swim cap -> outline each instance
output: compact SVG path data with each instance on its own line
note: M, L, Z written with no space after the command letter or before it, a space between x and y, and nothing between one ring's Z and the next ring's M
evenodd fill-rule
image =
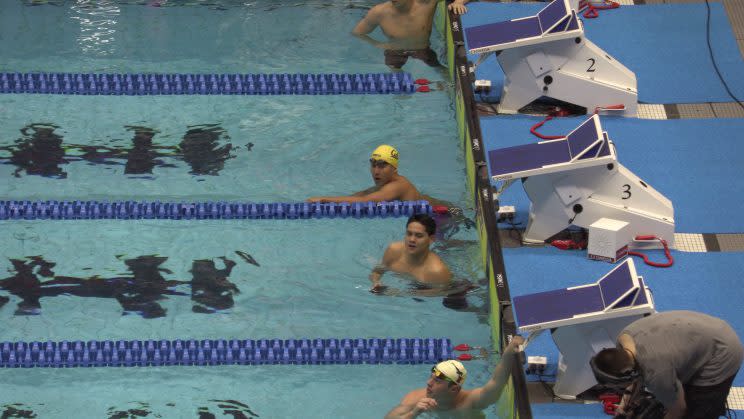
M381 145L373 151L371 155L371 159L380 160L384 161L396 168L398 167L398 161L399 157L398 152L394 147L387 145Z
M459 385L463 384L467 375L467 371L461 362L454 360L447 360L437 364L435 368L443 374Z

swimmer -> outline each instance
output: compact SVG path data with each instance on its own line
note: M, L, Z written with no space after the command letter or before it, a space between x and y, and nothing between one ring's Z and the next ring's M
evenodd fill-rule
M441 67L436 54L430 47L430 38L433 20L438 2L437 0L391 0L374 6L359 22L351 33L371 45L384 50L385 64L394 70L400 70L410 56L424 61L428 65L434 67ZM457 14L464 14L467 10L465 4L470 0L456 0L447 7ZM368 35L379 26L388 39L388 42L379 42Z
M509 377L517 355L519 351L519 347L525 340L519 336L515 336L505 349L491 377L485 385L471 390L463 390L462 388L468 373L460 361L448 360L439 363L431 369L431 373L426 387L413 390L403 397L399 405L392 410L386 415L384 419L414 418L425 412L448 412L449 417L480 418L484 417L482 410L497 402Z
M387 247L380 264L373 269L368 278L372 283L371 292L379 292L385 289L380 279L386 271L391 271L410 275L423 284L441 288L448 286L452 279L452 274L444 262L434 253L430 251L430 246L435 240L436 224L433 218L425 214L417 214L410 217L407 222L404 241L393 242Z
M375 202L399 200L404 201L413 201L423 199L418 191L410 181L398 173L398 164L399 156L398 152L394 147L387 145L381 145L372 152L370 159L370 171L375 184L373 187L356 193L350 196L322 196L309 198L307 202L334 203L346 202L350 203L371 201Z

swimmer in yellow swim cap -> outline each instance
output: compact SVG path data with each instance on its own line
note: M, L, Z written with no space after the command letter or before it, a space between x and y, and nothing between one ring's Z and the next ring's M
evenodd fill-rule
M468 373L460 361L452 360L446 360L433 367L425 388L421 388L411 391L401 400L400 404L386 415L384 419L392 419L416 417L424 412L437 412L446 411L457 417L484 417L482 410L497 402L516 362L514 358L519 352L519 346L525 341L519 336L514 336L504 352L491 377L484 386L470 390L463 390L462 388Z
M410 201L423 199L412 183L398 172L399 153L395 148L389 145L380 145L370 154L370 170L375 186L348 196L321 196L308 198L308 202L346 202L350 203L375 201L374 202L399 200L404 201Z

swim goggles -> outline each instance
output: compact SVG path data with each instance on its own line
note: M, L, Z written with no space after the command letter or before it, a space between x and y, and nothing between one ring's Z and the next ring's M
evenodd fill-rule
M431 371L435 378L447 381L453 384L455 384L459 385L459 383L443 373L434 366L435 367L432 367Z
M389 163L383 160L381 160L369 159L371 166L379 168L385 168Z

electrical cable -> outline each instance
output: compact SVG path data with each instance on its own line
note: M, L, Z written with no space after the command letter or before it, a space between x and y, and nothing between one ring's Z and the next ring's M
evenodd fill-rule
M516 240L518 240L521 244L523 239L523 235L520 229L518 228L523 224L522 222L516 223L515 223L511 220L507 220L507 224L509 224L511 228L508 229L510 239L511 238L513 238L512 233L515 232L517 233L517 237Z
M710 34L710 23L711 11L710 7L709 0L705 0L706 10L707 8L706 25L706 37L707 45L711 61L718 76L726 91L733 100L744 110L744 105L731 91L728 85L724 79L718 67L714 57L711 43Z

